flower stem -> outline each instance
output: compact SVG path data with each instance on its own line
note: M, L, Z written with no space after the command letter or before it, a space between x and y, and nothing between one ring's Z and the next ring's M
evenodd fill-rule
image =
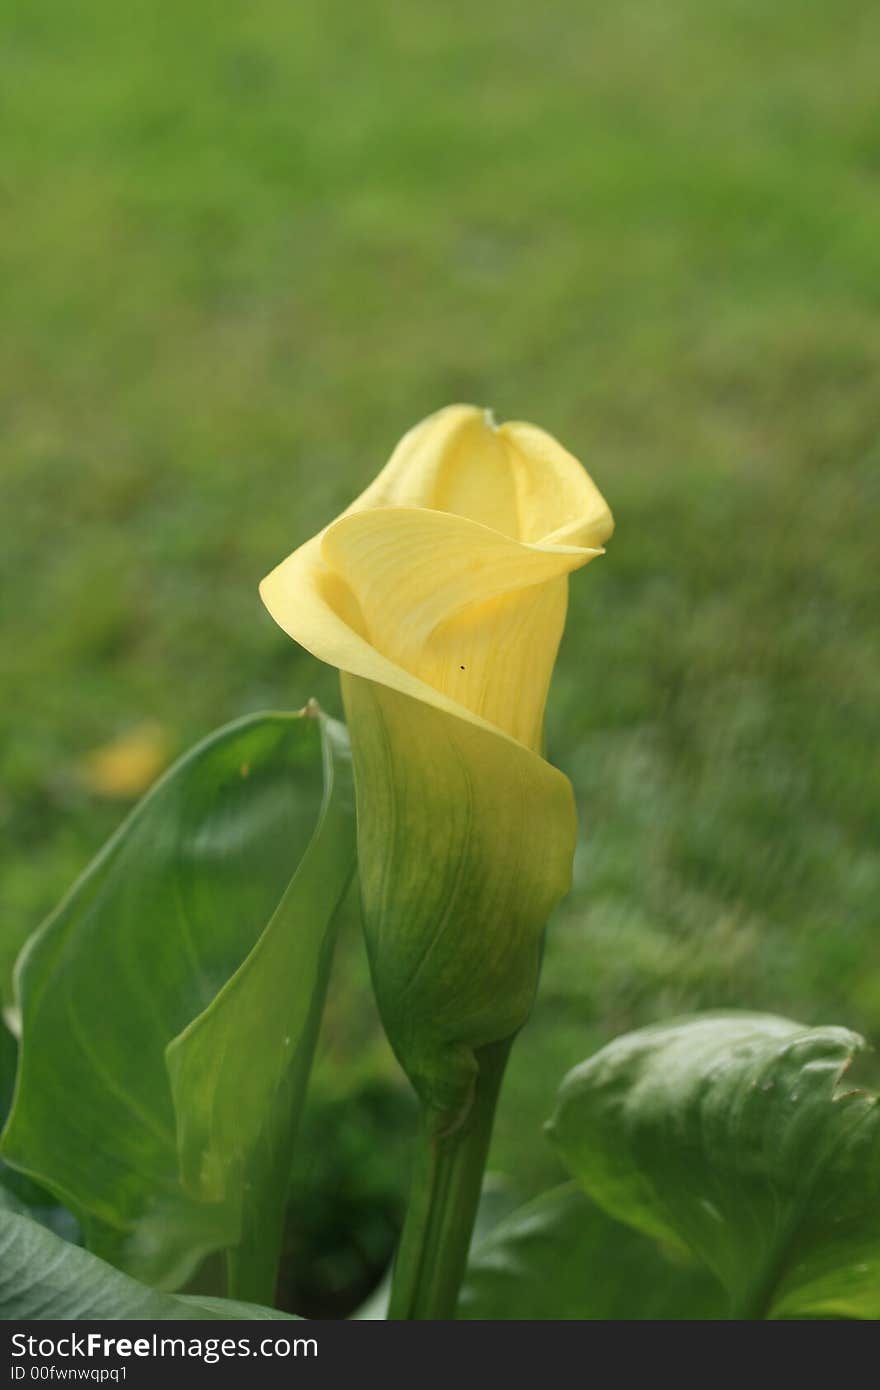
M278 1252L274 1249L258 1252L251 1248L236 1247L227 1251L227 1297L270 1307L274 1305L278 1262Z
M394 1320L450 1320L454 1318L480 1195L496 1106L512 1039L481 1049L477 1054L479 1070L472 1107L463 1123L451 1132L438 1132L433 1112L424 1113L408 1208L394 1269L388 1317Z

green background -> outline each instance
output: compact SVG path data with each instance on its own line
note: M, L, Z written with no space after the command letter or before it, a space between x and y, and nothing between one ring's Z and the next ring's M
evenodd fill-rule
M365 486L410 424L448 401L469 400L546 426L587 463L619 525L606 557L573 578L571 612L548 716L549 755L573 777L582 812L574 892L551 926L539 1006L516 1049L493 1156L530 1193L562 1172L539 1132L561 1073L619 1031L696 1007L743 1006L880 1034L877 556L880 515L880 12L874 0L668 0L504 4L254 0L241 8L193 0L118 7L107 0L8 0L2 23L0 272L6 331L0 344L3 643L0 954L5 975L18 946L120 819L125 806L90 793L78 771L88 751L148 719L159 721L174 751L248 710L299 707L311 694L338 712L337 678L291 645L260 607L258 579ZM377 1031L356 930L348 928L326 1027L296 1229L341 1300L364 1276L346 1233L353 1225L378 1265L400 1199L400 1148L410 1119L401 1081Z

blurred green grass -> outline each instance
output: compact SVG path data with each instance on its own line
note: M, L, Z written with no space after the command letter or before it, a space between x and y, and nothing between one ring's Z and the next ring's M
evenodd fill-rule
M619 527L605 558L574 579L570 620L549 712L550 755L574 778L583 818L574 892L551 927L540 1004L515 1053L494 1159L533 1188L557 1173L539 1132L561 1073L621 1029L696 1007L749 1006L880 1033L878 682L876 571L880 492L880 10L872 0L741 0L501 5L261 0L228 9L197 0L118 8L103 0L9 0L2 23L2 285L7 330L0 345L4 616L2 732L2 967L116 822L121 808L89 795L75 773L85 753L127 727L156 719L180 750L213 726L250 709L299 706L311 694L338 711L335 676L296 650L264 615L255 592L260 575L349 501L417 418L454 399L545 425L585 461L613 506ZM336 1094L346 1064L394 1076L369 1011L357 934L348 932L317 1094Z

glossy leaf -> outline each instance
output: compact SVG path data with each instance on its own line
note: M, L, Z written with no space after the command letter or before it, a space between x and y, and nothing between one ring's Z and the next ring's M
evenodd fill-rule
M729 1014L694 1018L645 1029L616 1040L565 1078L551 1132L567 1164L595 1200L620 1220L699 1255L727 1288L733 1318L880 1318L880 1105L877 1097L846 1086L845 1072L864 1041L842 1028L809 1028L774 1016Z
M345 734L311 710L298 713L251 716L217 732L174 766L135 810L26 949L17 974L23 1021L22 1058L16 1100L2 1148L5 1157L54 1191L80 1217L90 1249L147 1282L172 1287L184 1280L203 1254L241 1240L243 1186L285 1166L280 1150L292 1139L289 1121L305 1078L334 894L341 897L354 863ZM201 1112L190 1114L190 1075L199 1070L199 1041L213 1037L219 1044L209 1078L219 1123L207 1133ZM199 1020L173 1053L183 1146L183 1183L180 1174L177 1126L165 1048ZM286 1113L258 1116L242 1091L244 1070L255 1090ZM326 876L316 895L313 870L293 876L304 855L310 864L318 857ZM241 991L256 999L257 1029L240 1012ZM237 1104L240 1124L227 1154L229 1109ZM284 949L284 934L309 937ZM263 969L267 959L291 978ZM325 797L325 770L334 772Z
M276 911L250 954L203 1014L170 1044L166 1053L177 1120L182 1177L187 1189L207 1201L233 1204L239 1211L244 1237L238 1259L245 1268L254 1263L265 1268L268 1248L280 1252L292 1144L306 1088L322 1012L335 934L331 928L355 861L354 798L348 742L343 725L324 721L324 800L319 825Z
M11 1109L17 1065L18 1046L17 1041L0 1015L0 1127ZM22 1200L21 1187L33 1190L35 1195L40 1192L30 1180L9 1166L0 1157L0 1192L12 1193Z
M50 1320L291 1320L291 1316L268 1308L230 1300L163 1294L140 1284L93 1255L66 1242L7 1205L0 1196L0 1321Z
M584 1196L573 1183L545 1193L508 1216L473 1247L460 1300L458 1318L472 1320L555 1320L712 1319L723 1316L724 1295L714 1278L690 1260L667 1250L611 1219Z
M11 1102L16 1068L17 1052L17 1042L0 1015L0 1120L4 1117Z
M55 1201L51 1194L0 1158L0 1203L5 1202L16 1209L20 1209L67 1240L78 1242L80 1237L78 1223L69 1211ZM0 1130L11 1108L17 1066L18 1042L0 1017Z

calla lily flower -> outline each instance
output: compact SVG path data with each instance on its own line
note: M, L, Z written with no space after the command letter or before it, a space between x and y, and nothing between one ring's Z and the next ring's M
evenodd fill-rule
M496 426L486 411L455 405L429 417L406 435L374 482L338 519L288 557L261 584L262 600L281 627L316 657L339 668L355 760L360 875L367 940L377 997L391 1043L423 1100L447 1122L464 1113L474 1084L479 1049L512 1036L527 1018L537 983L541 937L546 917L569 888L576 820L570 784L542 755L544 706L566 614L568 575L599 555L614 526L607 504L579 462L546 432L522 422Z

